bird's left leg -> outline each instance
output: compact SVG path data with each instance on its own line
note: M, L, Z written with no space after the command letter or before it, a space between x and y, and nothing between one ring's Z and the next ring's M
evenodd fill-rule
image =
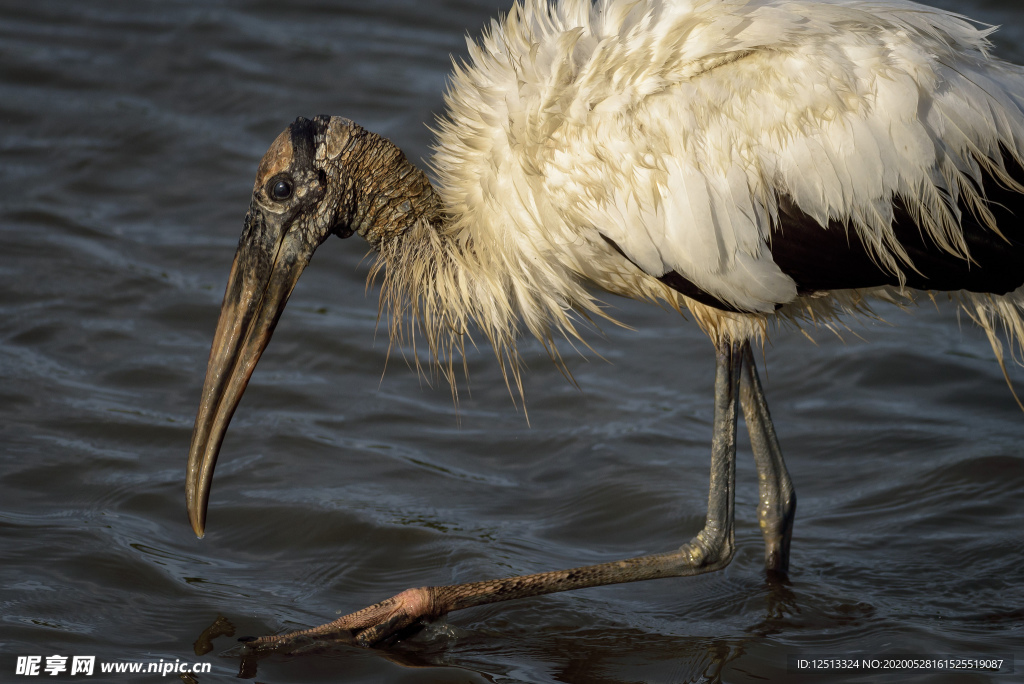
M722 569L731 561L734 551L734 502L736 435L744 343L724 341L716 345L715 409L708 508L705 526L694 538L676 551L565 570L450 586L414 588L367 608L316 628L248 641L246 645L250 654L297 650L320 641L341 640L369 647L421 620L438 617L452 611L501 601L596 586L650 579L694 575Z
M765 541L765 567L770 572L787 573L789 553L796 507L796 496L789 474L785 465L764 395L749 342L743 344L743 368L740 397L745 421L749 432L759 480L759 495L758 518Z

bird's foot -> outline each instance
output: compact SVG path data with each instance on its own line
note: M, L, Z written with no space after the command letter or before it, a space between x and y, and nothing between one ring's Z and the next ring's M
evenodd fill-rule
M369 647L379 643L424 619L439 617L442 613L437 609L434 593L429 586L407 590L395 596L321 626L280 635L262 637L245 641L245 648L251 656L272 653L295 653L311 649L324 642L338 642L364 647Z

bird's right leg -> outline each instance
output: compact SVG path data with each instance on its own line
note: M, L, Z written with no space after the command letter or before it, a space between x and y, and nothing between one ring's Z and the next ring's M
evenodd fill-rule
M247 641L248 654L298 650L323 640L340 640L364 646L371 646L423 619L435 618L456 610L507 600L596 586L650 579L695 575L722 569L731 561L734 551L734 497L737 418L745 343L724 341L716 345L715 407L708 509L704 528L690 541L674 552L646 556L565 570L449 586L415 588L316 628Z
M743 367L740 396L745 421L749 432L759 480L759 495L758 518L765 541L765 567L770 572L786 573L788 568L790 544L796 507L796 496L782 454L763 392L750 346L748 342L743 345Z

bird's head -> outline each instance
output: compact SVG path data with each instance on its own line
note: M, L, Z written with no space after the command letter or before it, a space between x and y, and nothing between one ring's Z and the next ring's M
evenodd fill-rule
M311 120L299 118L276 138L259 165L250 206L232 266L210 356L187 464L186 494L189 518L196 535L203 536L212 475L227 426L294 287L317 247L333 233L344 238L359 233L375 246L404 232L412 222L437 209L437 203L425 174L409 164L400 150L388 141L343 118L319 116Z

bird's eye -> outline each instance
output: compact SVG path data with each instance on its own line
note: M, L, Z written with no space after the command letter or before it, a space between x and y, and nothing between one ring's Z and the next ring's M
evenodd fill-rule
M273 183L270 189L270 195L274 200L281 201L288 199L292 195L293 187L291 182L285 179L280 179Z

